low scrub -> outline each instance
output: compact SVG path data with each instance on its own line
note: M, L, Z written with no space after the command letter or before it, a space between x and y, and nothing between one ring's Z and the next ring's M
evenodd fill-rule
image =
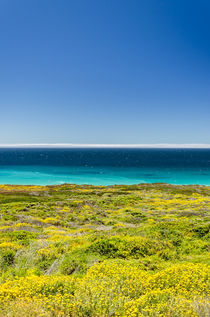
M0 185L0 317L68 317L102 317L205 317L210 316L209 295L209 238L210 186L174 186L167 184L146 184L131 186L81 186L64 184L59 186L16 186Z

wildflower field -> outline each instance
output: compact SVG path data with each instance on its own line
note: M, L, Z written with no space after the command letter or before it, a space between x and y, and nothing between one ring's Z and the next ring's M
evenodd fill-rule
M129 186L81 186L64 184L59 186L18 186L0 185L0 316L40 316L44 317L57 316L168 316L172 317L199 316L210 316L209 299L209 238L210 186L177 186L165 184L145 184Z

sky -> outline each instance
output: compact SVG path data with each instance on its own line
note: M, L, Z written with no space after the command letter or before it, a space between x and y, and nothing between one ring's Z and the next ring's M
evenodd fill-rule
M176 143L210 144L210 0L166 0L20 0L0 0L0 144L28 143L137 144Z

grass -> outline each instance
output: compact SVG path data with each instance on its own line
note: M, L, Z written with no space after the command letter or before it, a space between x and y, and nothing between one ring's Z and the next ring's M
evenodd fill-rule
M177 186L165 184L145 184L129 186L81 186L65 184L58 186L20 186L0 185L0 316L104 316L168 316L172 317L187 316L210 316L209 298L209 235L210 187L204 186Z

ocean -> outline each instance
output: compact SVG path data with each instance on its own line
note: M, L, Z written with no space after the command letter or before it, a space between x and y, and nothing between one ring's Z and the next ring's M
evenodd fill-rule
M0 184L48 185L65 183L80 184L105 185L122 184L154 183L187 184L193 184L210 185L210 149L145 149L141 148L135 149L103 148L53 148L0 148Z

